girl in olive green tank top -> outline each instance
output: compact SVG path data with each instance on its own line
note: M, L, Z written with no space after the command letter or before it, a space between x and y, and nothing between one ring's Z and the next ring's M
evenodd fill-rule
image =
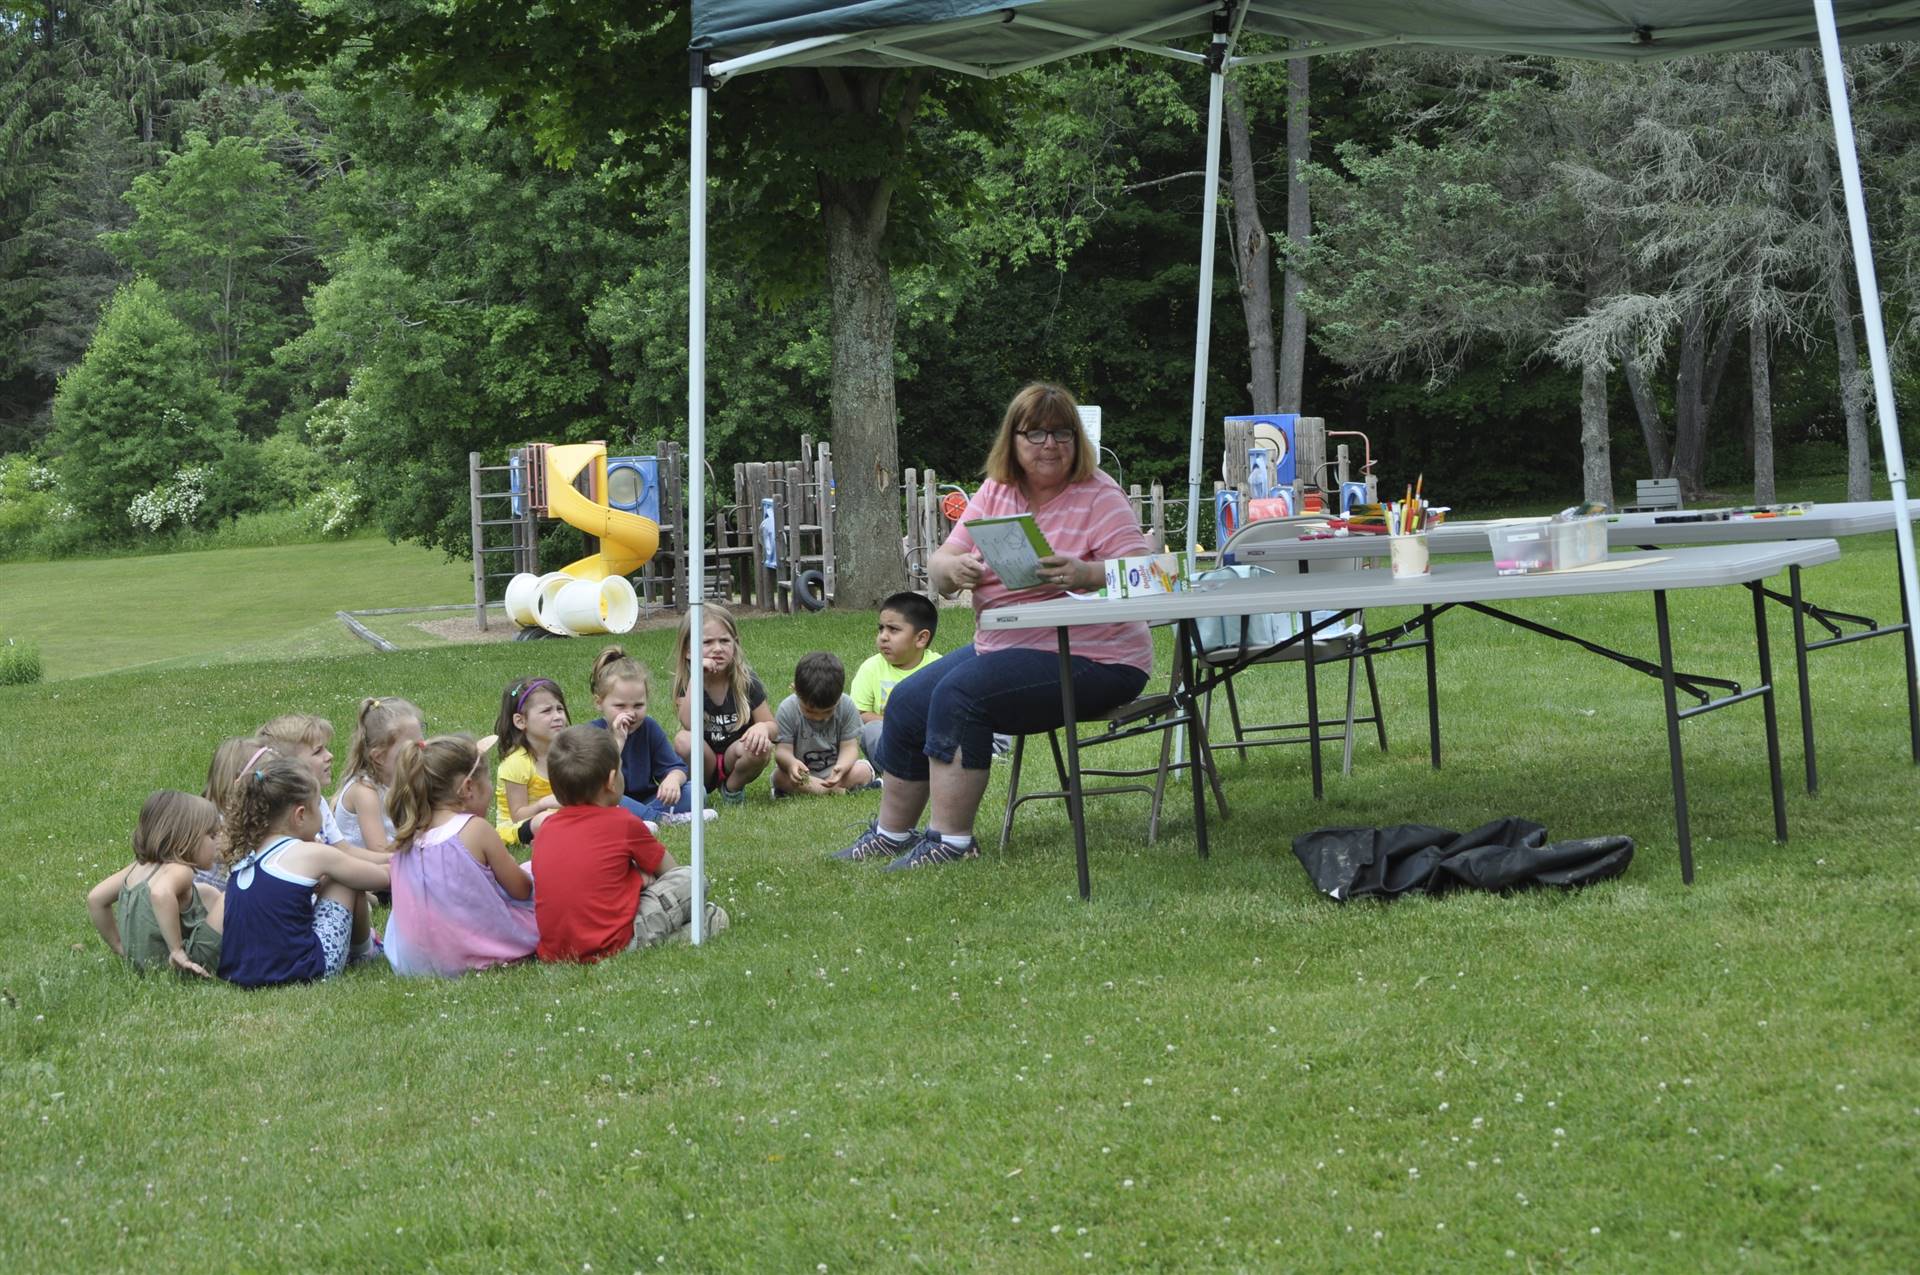
M161 790L146 799L133 836L134 861L96 885L86 897L89 914L107 946L139 969L170 968L210 978L219 961L224 900L219 892L194 882L195 869L210 866L218 851L221 818L216 808L204 798L172 790Z

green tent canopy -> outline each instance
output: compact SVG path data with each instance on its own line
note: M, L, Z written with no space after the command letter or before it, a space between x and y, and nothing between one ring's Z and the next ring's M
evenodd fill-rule
M1624 62L1796 46L1820 47L1833 116L1883 446L1895 511L1903 594L1909 614L1920 620L1920 596L1901 445L1839 45L1920 39L1920 0L1340 0L837 0L693 0L692 25L688 518L690 626L702 631L704 496L707 96L733 76L780 67L859 66L909 68L986 78L1011 75L1079 54L1123 48L1204 65L1210 70L1205 190L1214 193L1202 211L1188 475L1188 554L1193 555L1200 508L1224 79L1236 66L1395 45L1494 55L1546 56ZM704 825L692 824L693 940L701 942L704 880ZM1248 33L1284 42L1283 52L1235 57L1235 46ZM701 696L691 696L692 735L700 737ZM693 767L695 808L701 803L702 767Z

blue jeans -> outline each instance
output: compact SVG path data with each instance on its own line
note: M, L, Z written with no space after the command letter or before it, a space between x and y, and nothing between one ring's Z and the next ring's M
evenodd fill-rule
M970 644L948 653L898 684L888 700L876 762L884 772L909 781L926 781L929 758L951 763L958 752L963 768L979 770L990 767L994 732L1025 736L1063 726L1058 655L1029 648L980 653ZM1077 715L1083 719L1112 710L1134 699L1146 684L1149 673L1126 665L1101 664L1075 655L1071 662Z
M671 806L666 806L656 797L643 802L623 795L619 803L622 808L641 818L657 823L668 813L682 814L691 813L691 783L683 785L677 802Z

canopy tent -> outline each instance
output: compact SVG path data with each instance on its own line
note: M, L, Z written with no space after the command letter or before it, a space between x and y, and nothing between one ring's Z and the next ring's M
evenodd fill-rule
M1416 46L1464 52L1628 61L1817 44L1823 54L1871 362L1876 405L1894 505L1906 613L1920 621L1920 593L1890 371L1839 45L1920 39L1920 0L1517 0L1144 0L693 0L691 155L688 526L691 627L700 633L703 592L707 95L733 76L779 67L870 66L927 69L992 79L1079 54L1123 48L1206 65L1210 84L1201 251L1189 452L1188 545L1192 555L1199 522L1224 77L1236 66L1370 48ZM1284 40L1285 52L1236 58L1233 48L1247 32ZM697 892L704 889L704 825L694 821L692 858ZM693 938L700 942L704 897L695 893ZM693 735L699 737L702 696L693 695ZM694 766L695 804L700 804L701 767Z

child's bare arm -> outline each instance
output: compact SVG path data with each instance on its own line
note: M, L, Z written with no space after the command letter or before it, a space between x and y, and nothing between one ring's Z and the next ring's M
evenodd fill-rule
M751 756L765 756L775 743L777 732L774 716L764 701L751 712L749 728L742 735L741 741Z
M377 851L356 843L343 841L333 844L336 849L364 862L385 867L392 856L389 852Z
M691 725L688 695L675 696L675 703L679 721L683 729L691 730Z
M860 719L863 725L884 720L881 713L860 710Z
M358 783L347 793L346 804L358 819L363 844L366 849L379 853L389 852L391 848L384 824L384 810L375 792L366 783Z
M169 864L157 871L150 884L149 892L157 928L167 945L169 962L175 969L205 978L213 977L212 973L192 960L185 951L180 918L183 904L195 887L192 869L183 864Z
M859 750L860 746L858 735L840 741L835 765L829 773L825 782L830 787L845 787L854 768L860 759Z
M108 948L117 956L125 956L114 913L114 905L129 873L134 865L130 864L101 881L89 891L86 901L89 916Z
M791 743L785 740L779 740L774 747L774 758L781 774L793 785L803 785L809 776L809 772L804 762L794 754Z
M551 794L537 800L529 800L528 785L506 780L504 786L509 812L514 822L524 822L540 812L558 808L558 800Z
M473 857L490 871L509 897L524 901L532 896L533 889L532 879L503 843L494 828L480 818L470 819L460 830L460 839Z
M377 864L347 852L340 847L314 843L303 843L298 849L306 852L299 859L313 875L322 875L352 890L375 891L390 888L390 871L384 862Z

